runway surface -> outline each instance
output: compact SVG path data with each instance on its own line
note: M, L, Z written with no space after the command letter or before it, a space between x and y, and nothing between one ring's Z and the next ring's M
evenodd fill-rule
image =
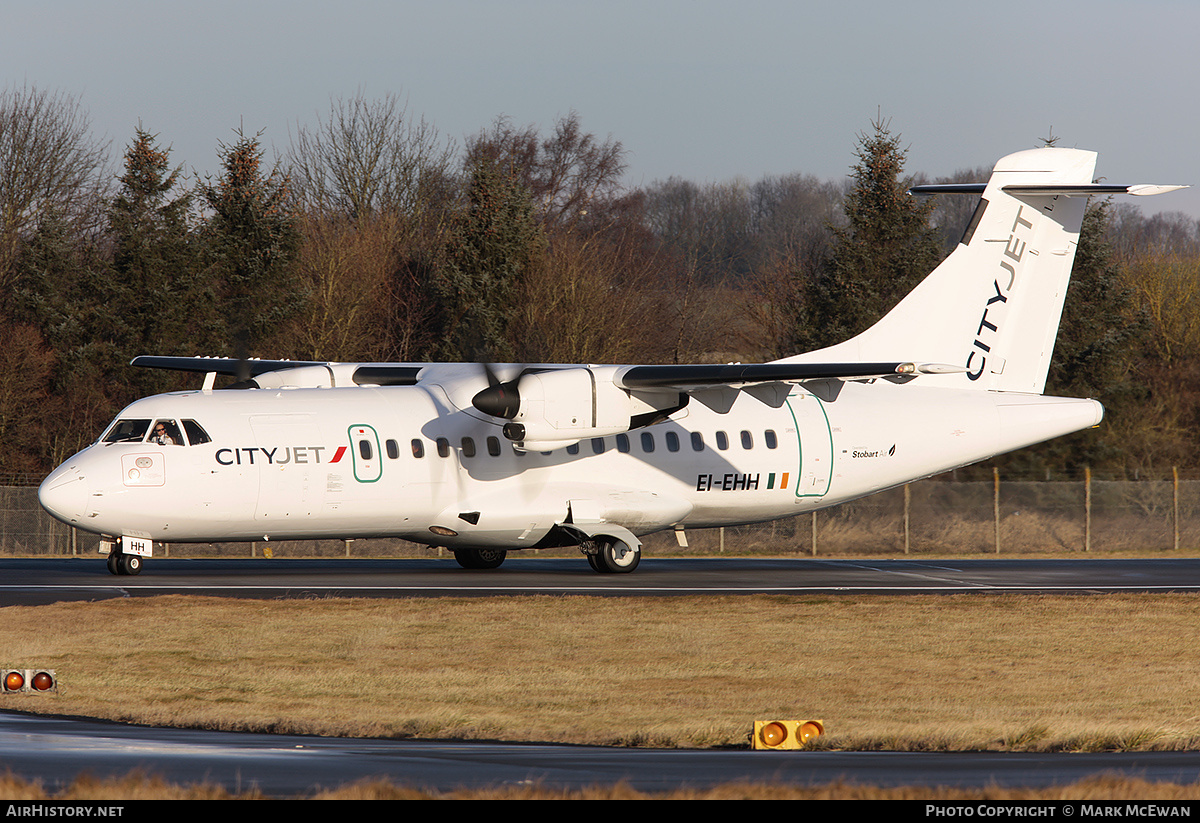
M581 559L510 558L499 570L463 570L451 559L352 560L205 560L151 559L139 576L113 576L98 557L62 559L0 559L0 605L27 604L188 593L249 598L331 597L423 597L533 594L611 596L733 595L744 594L854 594L1051 593L1200 591L1200 559L1015 559L924 560L906 559L853 560L811 559L646 559L632 575L599 575Z
M877 786L1042 787L1071 783L1099 773L1189 784L1200 780L1200 752L1059 754L840 752L780 752L628 749L558 746L327 738L143 728L90 721L32 717L0 712L0 765L27 779L39 778L48 789L63 785L83 771L96 777L123 776L137 769L175 783L211 783L236 792L255 788L273 797L295 796L371 778L383 778L401 786L447 791L459 788L538 784L548 787L579 788L623 782L640 791L661 792L681 787L704 788L736 780L816 787L838 781Z
M688 751L417 741L357 740L143 728L84 720L34 717L0 711L0 767L55 787L86 771L97 776L124 775L137 767L179 783L212 782L236 791L254 786L272 796L293 796L370 777L384 777L395 783L437 789L537 782L550 786L579 787L623 781L642 791L663 791L682 786L703 787L742 779L815 786L837 780L876 785L1049 786L1104 773L1186 783L1200 781L1200 752L1072 754ZM1109 560L1073 557L1061 560L985 559L958 560L692 559L645 560L632 575L597 575L580 559L513 558L497 571L465 571L451 560L151 560L139 577L112 577L100 559L0 559L0 606L187 593L246 598L365 597L427 597L532 594L643 596L770 594L881 594L1185 592L1200 591L1200 559Z

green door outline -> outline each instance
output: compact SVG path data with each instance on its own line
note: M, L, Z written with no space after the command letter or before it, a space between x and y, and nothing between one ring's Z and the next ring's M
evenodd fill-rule
M357 481L363 483L372 483L378 481L382 474L382 458L379 445L379 438L374 428L366 424L355 424L348 427L348 434L350 441L354 475ZM368 456L363 452L370 452Z
M831 482L833 466L833 447L830 423L823 403L816 395L805 393L788 395L787 403L795 425L798 445L798 468L795 492L797 498L822 497L828 493Z

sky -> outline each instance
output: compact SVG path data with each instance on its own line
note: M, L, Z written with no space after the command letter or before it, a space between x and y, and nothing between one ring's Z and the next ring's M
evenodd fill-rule
M140 124L172 149L171 160L200 175L217 172L219 145L259 131L268 155L284 152L299 128L314 128L338 97L397 95L419 117L459 145L503 116L549 133L558 118L577 111L585 130L620 142L627 153L627 185L638 186L675 176L703 183L797 172L841 180L853 165L856 139L880 116L908 149L907 171L937 176L991 164L1007 153L1037 146L1051 132L1061 145L1099 151L1097 173L1111 183L1186 183L1197 188L1153 198L1130 198L1147 212L1182 211L1200 219L1200 111L1195 90L1200 61L1200 3L1193 0L1047 0L998 3L720 0L496 0L379 1L169 0L0 0L0 88L33 86L73 96L89 115L96 137L111 141L115 163Z

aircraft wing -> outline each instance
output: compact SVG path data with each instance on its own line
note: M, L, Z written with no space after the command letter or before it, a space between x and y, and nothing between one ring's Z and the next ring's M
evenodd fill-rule
M255 380L265 375L276 373L289 376L285 380L303 375L313 385L346 385L347 379L357 385L416 385L424 366L419 364L379 363L338 363L323 361L306 361L195 357L159 356L141 355L131 361L132 366L207 374L221 374L255 382L246 386L265 388L273 384L268 380ZM317 369L315 377L310 372Z
M847 380L866 379L901 375L938 374L962 371L961 367L946 364L901 362L852 363L785 363L706 365L653 365L633 366L617 373L614 383L625 389L675 388L684 391L704 387L724 386L733 387L772 382L792 383L819 380Z
M272 371L310 366L327 365L323 362L311 361L272 360L226 358L140 355L131 360L131 366L198 373L213 373L231 376L236 376L246 370L251 378Z

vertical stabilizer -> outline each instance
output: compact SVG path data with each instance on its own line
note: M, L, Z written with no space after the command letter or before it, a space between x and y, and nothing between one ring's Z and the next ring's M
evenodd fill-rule
M1041 393L1045 385L1096 160L1095 152L1048 147L1014 153L998 161L961 243L948 258L874 326L844 343L791 358L787 362L840 362L901 360L952 364L965 368L965 372L922 376L923 384L973 389Z

